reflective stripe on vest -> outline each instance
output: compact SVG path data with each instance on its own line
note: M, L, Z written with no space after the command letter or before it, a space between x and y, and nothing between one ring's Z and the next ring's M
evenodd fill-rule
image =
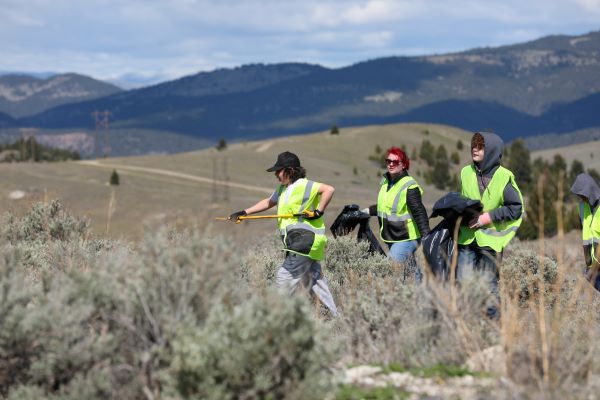
M322 260L324 256L324 251L327 241L325 234L325 225L322 217L312 220L307 220L302 217L293 217L291 218L282 218L278 219L279 232L283 237L285 251L291 252L307 256L315 260ZM277 211L278 214L298 214L308 210L313 211L318 207L320 199L318 193L319 183L302 178L287 187L283 196L280 196ZM299 230L306 233L311 232L314 234L314 239L310 234L304 235L300 232L296 232L298 235L287 236L293 230ZM299 234L302 239L296 240ZM312 244L309 242L305 242L312 239ZM302 245L296 246L299 242Z
M461 194L471 199L480 200L483 205L483 212L489 212L503 205L504 200L503 196L505 187L510 182L517 192L523 204L522 195L514 179L514 175L508 170L501 166L497 168L483 194L480 193L475 167L471 164L463 168L461 172ZM522 217L525 211L523 206L521 217L513 221L501 221L495 222L480 229L472 229L466 226L461 226L460 229L458 243L462 245L467 245L475 241L479 246L491 248L497 252L501 252L515 235L522 221Z
M416 186L422 194L422 190L416 181L411 176L407 175L394 184L391 188L387 189L388 181L385 177L382 181L378 197L377 210L380 226L380 236L383 241L389 243L418 239L420 234L406 204L406 193L409 188ZM393 235L399 231L407 233L405 237ZM396 224L399 226L392 226Z

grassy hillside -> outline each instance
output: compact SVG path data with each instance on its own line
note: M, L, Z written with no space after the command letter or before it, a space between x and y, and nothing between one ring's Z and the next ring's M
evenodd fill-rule
M593 168L600 172L600 141L588 141L590 142L580 143L573 145L556 148L542 150L533 152L532 155L532 159L539 157L551 161L555 154L560 154L566 161L568 166L570 166L573 160L577 160L581 161L586 169Z
M337 190L327 216L327 223L331 223L344 204L356 203L364 207L375 203L382 169L369 159L377 145L384 149L392 145L405 146L409 154L417 152L423 140L427 139L436 147L443 143L450 153L456 150L457 141L461 139L466 146L460 153L461 163L453 167L456 173L468 159L468 132L442 125L399 124L342 129L338 137L325 132L262 141L232 144L221 152L211 149L173 155L158 155L100 160L101 167L78 163L1 165L0 170L5 179L0 191L0 207L4 210L10 209L20 212L28 207L31 202L46 198L60 198L73 213L90 216L95 233L105 234L110 200L114 190L114 209L109 228L109 236L124 236L132 239L140 237L144 221L183 225L196 224L213 232L227 232L240 237L254 236L258 233L272 233L275 227L273 221L261 221L234 227L223 223L213 223L212 218L246 207L267 196L277 183L272 173L264 172L274 162L278 153L288 150L298 153L310 179L334 185ZM412 159L411 172L424 187L426 208L430 209L433 203L443 192L425 184L423 176L428 167L424 161ZM121 186L112 188L107 185L110 173L114 167L121 176ZM171 176L161 173L127 169L126 167L140 167L164 170L187 175ZM223 179L228 175L230 184L226 200L224 186L213 186L212 178ZM24 192L24 198L13 200L9 196L16 191ZM235 183L258 186L251 190L235 187ZM193 177L209 178L203 182ZM222 169L225 162L227 171Z

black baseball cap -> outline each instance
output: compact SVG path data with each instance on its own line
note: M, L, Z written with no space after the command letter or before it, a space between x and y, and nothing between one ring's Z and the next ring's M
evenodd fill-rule
M284 168L295 167L300 167L300 161L297 155L288 151L281 153L277 156L277 161L273 166L266 170L268 172L273 172Z

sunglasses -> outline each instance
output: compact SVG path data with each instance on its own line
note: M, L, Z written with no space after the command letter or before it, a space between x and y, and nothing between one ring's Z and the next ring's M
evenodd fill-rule
M397 160L385 159L385 163L388 165L394 166L398 166L401 163L400 160Z

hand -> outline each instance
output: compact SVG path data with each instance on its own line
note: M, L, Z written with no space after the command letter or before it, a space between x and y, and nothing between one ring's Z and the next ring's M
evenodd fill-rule
M323 216L324 212L317 209L318 210L310 211L308 210L303 213L307 216L305 216L304 219L309 220L314 220L319 218Z
M240 217L246 216L247 214L245 210L241 210L233 213L228 217L229 220L233 222L239 223L243 220L240 220Z
M490 224L492 222L490 214L486 212L487 213L480 214L476 221L475 219L469 223L469 227L473 229L477 229Z
M362 209L361 212L369 216L370 216L370 211L369 207Z

